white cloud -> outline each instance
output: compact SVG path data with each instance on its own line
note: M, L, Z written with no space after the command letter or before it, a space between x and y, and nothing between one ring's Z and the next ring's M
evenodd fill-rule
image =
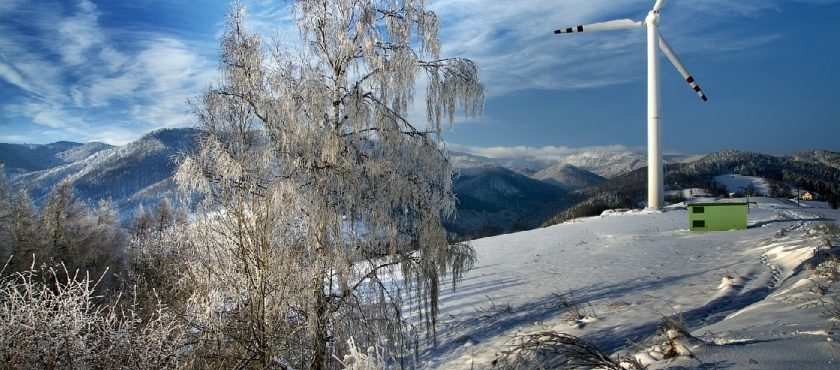
M31 138L27 136L21 135L0 135L0 142L11 143L23 143L30 142Z
M654 0L613 1L609 0L533 0L529 1L435 0L428 4L442 18L441 35L445 56L462 56L475 60L480 66L488 96L498 96L523 89L574 89L613 85L644 79L638 72L644 65L644 30L605 32L595 34L553 35L553 29L623 18L643 20ZM779 36L776 30L751 33L739 26L737 37L733 37L732 26L767 12L778 12L783 1L779 0L708 0L704 1L671 1L663 11L662 30L676 51L683 56L723 53L761 46L776 40Z
M46 106L45 109L38 111L32 117L33 122L45 126L52 128L62 128L68 125L68 117L73 117L60 109L52 109Z
M136 139L137 139L137 133L133 130L118 126L108 126L99 128L95 141L98 141L113 145L124 145Z
M295 18L293 4L292 2L278 2L274 0L252 0L246 2L246 6L247 14L246 19L247 25L252 32L256 32L266 36L277 36L286 40L297 40L298 30Z
M87 62L88 58L87 54L99 46L104 42L104 37L98 26L98 12L95 5L88 1L82 0L77 7L77 13L73 16L62 20L56 27L57 35L56 34L57 47L62 57L63 62L72 65L78 65Z
M5 115L24 117L54 134L66 130L65 140L78 133L90 139L97 135L111 142L124 140L131 131L140 134L155 128L189 124L191 119L185 100L196 95L216 78L217 43L199 42L160 31L142 31L127 35L124 30L107 28L100 22L104 15L89 0L77 0L69 4L44 1L0 0L0 79L17 88L14 101L5 100L2 109ZM489 98L525 89L574 89L613 85L644 79L637 72L644 68L644 31L637 31L558 36L551 33L556 28L617 18L642 19L654 0L539 0L517 1L489 0L427 0L428 8L437 12L442 21L441 35L445 56L465 56L478 62ZM786 2L779 0L706 0L702 1L670 1L663 15L662 29L674 49L685 59L695 56L720 58L733 57L741 50L756 48L778 40L784 30L769 29L759 32L743 25L766 13L782 11ZM270 36L275 30L285 39L296 40L297 31L290 3L267 0L247 0L251 29ZM411 110L411 117L425 120L424 105L420 102ZM838 0L795 0L800 3L833 4ZM113 127L107 137L96 128ZM698 66L687 59L688 68L695 72ZM743 32L733 38L733 28ZM23 32L17 24L29 27ZM556 151L570 149L551 147ZM125 42L126 38L140 41Z
M641 57L630 51L632 47L642 45L643 37L631 37L633 33L604 33L601 38L582 37L559 37L553 34L553 30L561 27L619 17L627 17L626 10L635 8L633 3L601 0L573 1L562 2L545 0L523 2L463 0L441 0L433 2L429 5L442 19L441 35L445 56L463 56L475 60L481 68L482 77L487 85L488 96L497 96L523 89L548 89L577 88L626 81L628 77L616 79L633 59L641 61ZM616 66L616 60L622 58L627 62ZM605 61L609 61L610 68L604 68Z
M24 77L21 74L14 66L4 62L0 60L0 78L13 85L17 86L22 89L28 91L33 91L32 87L26 82ZM5 59L1 55L0 58Z
M158 32L137 32L127 35L124 30L107 28L101 25L96 4L83 0L66 7L57 4L37 3L30 7L3 7L13 13L10 17L24 19L32 30L24 32L12 24L0 23L0 51L0 78L26 92L13 100L4 100L3 117L15 117L42 127L43 140L96 140L120 144L156 128L189 125L191 121L185 100L195 96L212 81L216 74L215 53L208 53L206 42L197 42ZM129 44L124 41L127 37L134 41Z
M500 146L488 147L468 146L456 144L448 144L448 148L452 150L492 158L544 158L548 159L557 158L562 158L572 154L587 152L605 152L628 151L640 152L642 149L638 148L631 148L621 145L594 146L588 147L574 148L563 146L545 146L541 147L521 146Z

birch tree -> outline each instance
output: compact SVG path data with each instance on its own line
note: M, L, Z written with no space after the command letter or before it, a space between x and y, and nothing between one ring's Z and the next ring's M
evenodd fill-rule
M317 369L335 367L351 336L360 348L383 348L396 360L403 360L417 327L433 338L438 296L444 277L450 278L453 286L474 261L474 251L466 244L449 244L440 219L454 212L450 165L443 149L442 126L453 121L459 105L468 118L483 110L483 88L474 62L464 58L441 58L437 15L424 9L423 0L300 0L293 3L304 47L297 49L271 45L245 27L243 6L236 6L228 16L221 47L221 81L193 104L202 133L199 151L182 159L176 178L181 187L201 192L204 211L192 228L195 262L192 266L193 307L191 318L208 349L229 349L221 365ZM426 122L411 121L408 117L418 80L425 79Z

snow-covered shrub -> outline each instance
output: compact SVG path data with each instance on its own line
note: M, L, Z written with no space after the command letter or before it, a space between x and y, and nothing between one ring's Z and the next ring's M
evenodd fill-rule
M675 357L684 356L694 357L693 352L706 344L706 343L690 334L686 324L682 317L681 313L677 312L672 315L662 315L662 322L659 328L657 337L663 340L660 346L662 353L666 359Z
M822 232L828 236L839 237L840 237L840 226L836 223L825 223L818 226L818 230Z
M831 325L832 328L836 327L838 321L840 323L840 297L836 294L828 301L822 301L823 311L823 317L827 319L832 322Z
M127 287L133 287L137 304L143 316L153 315L159 302L171 308L182 309L190 292L185 279L190 250L189 232L187 228L178 226L165 229L161 231L153 231L134 237L127 247L123 279L123 285Z
M840 276L840 256L832 253L820 253L815 257L816 261L811 269L812 274L816 275L825 279L830 283L837 281Z
M384 350L375 348L374 346L369 346L366 351L362 351L356 344L353 338L351 336L347 341L348 354L344 355L340 361L346 370L382 370L387 369Z
M641 365L633 359L613 358L605 353L593 343L581 338L571 335L554 331L545 331L515 337L511 342L510 349L499 353L492 363L495 369L584 369L595 368L611 370L640 369Z
M59 268L34 268L0 278L0 361L0 369L150 369L174 368L178 366L181 330L161 307L146 321L141 320L132 302L121 304L120 299L108 300L94 293L99 280L94 281L88 276L82 277L69 273L63 265Z
M582 325L581 322L592 321L598 317L591 304L584 305L573 301L562 294L558 293L553 294L558 304L565 312L561 318L572 325Z

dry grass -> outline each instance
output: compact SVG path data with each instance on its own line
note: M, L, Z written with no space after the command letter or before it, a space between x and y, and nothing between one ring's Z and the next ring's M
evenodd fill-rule
M624 358L613 358L605 353L593 343L581 338L568 334L551 331L544 331L526 335L518 336L512 340L509 349L498 354L493 363L494 368L510 370L539 369L586 369L595 368L611 370L639 369L643 368L636 360Z

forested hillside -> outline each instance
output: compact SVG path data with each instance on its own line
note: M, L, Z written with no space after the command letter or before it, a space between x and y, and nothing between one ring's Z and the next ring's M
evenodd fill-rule
M840 170L822 163L818 160L798 160L791 156L775 156L757 153L730 150L711 154L691 162L665 165L665 190L696 188L709 189L713 194L724 195L724 189L713 182L713 177L729 173L766 178L770 184L771 196L787 197L791 196L790 186L817 192L826 200L836 207L840 177ZM646 194L647 168L643 167L592 187L573 192L549 207L560 210L547 221L546 225L556 224L573 218L596 215L607 209L642 207ZM665 199L675 203L683 199Z

